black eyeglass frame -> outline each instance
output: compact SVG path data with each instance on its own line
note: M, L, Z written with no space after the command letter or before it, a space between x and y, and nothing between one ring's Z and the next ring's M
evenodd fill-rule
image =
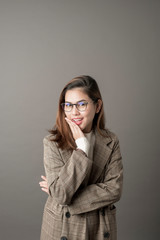
M80 112L84 112L86 110L88 103L94 103L98 101L96 100L94 101L80 101L76 103L75 104L70 103L71 108L72 107L70 111L66 111L64 108L64 107L67 102L66 103L62 103L60 104L65 112L71 112L73 110L73 106L75 105L77 110ZM85 102L86 104L86 106L84 110L79 110L78 107L78 103L80 103L81 102Z

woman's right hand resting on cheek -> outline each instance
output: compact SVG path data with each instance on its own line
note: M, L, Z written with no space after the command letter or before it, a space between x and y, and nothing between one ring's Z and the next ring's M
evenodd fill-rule
M90 149L90 144L82 131L78 125L77 125L73 122L67 118L64 119L67 121L67 122L70 128L74 139L76 143L77 147L78 148L84 151L87 155L88 157L89 147Z

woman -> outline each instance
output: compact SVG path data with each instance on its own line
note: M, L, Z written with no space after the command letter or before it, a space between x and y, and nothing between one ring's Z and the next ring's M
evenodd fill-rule
M119 145L119 141L116 135L107 129L105 129L103 104L101 95L96 81L91 76L80 76L71 80L64 88L60 96L58 113L57 115L56 124L52 130L49 130L50 134L43 139L44 147L44 165L46 177L42 176L43 180L40 183L41 189L49 194L44 209L41 232L41 240L100 240L105 239L116 240L117 231L116 222L116 208L114 205L120 198L122 190L123 172L122 159Z

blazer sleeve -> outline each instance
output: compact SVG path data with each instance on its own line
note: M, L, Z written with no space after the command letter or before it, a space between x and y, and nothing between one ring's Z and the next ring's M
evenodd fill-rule
M51 141L46 137L43 139L44 149L44 167L49 189L49 195L54 198L57 202L58 204L63 205L68 205L71 201L72 197L79 187L87 175L90 171L92 167L92 162L91 160L87 158L86 154L81 150L73 150L73 151L70 158L68 159L66 163L64 163L59 150L55 142Z
M69 207L71 215L78 214L79 214L95 210L108 205L112 204L116 202L120 199L122 191L123 177L123 171L122 158L120 150L119 141L117 137L116 138L116 142L115 142L110 161L105 171L105 175L104 180L102 183L98 183L89 185L85 188L81 190L78 190L72 200L73 200Z

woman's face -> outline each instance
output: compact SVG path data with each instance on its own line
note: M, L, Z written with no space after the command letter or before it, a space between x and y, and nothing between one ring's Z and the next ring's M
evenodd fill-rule
M84 133L86 133L90 132L92 128L92 124L95 114L99 112L101 105L101 100L99 100L98 104L94 104L93 102L83 90L82 88L73 88L75 89L68 90L65 95L65 103L70 103L75 104L78 102L82 101L87 101L88 103L85 111L81 112L77 109L75 105L73 107L71 111L69 112L65 112L66 117L76 123Z

